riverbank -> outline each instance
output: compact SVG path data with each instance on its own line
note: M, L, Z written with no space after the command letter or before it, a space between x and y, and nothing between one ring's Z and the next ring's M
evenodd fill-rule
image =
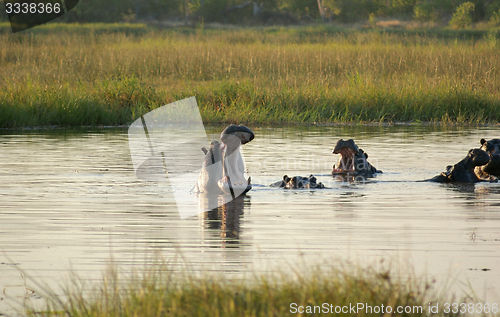
M92 126L127 125L145 113L176 100L196 96L204 122L208 124L232 123L255 124L307 124L425 122L444 124L495 124L500 120L500 37L497 31L456 31L454 38L451 30L410 31L373 29L367 30L343 30L328 26L295 28L223 29L154 29L146 26L100 25L59 26L18 34L0 33L0 42L7 43L0 48L0 67L4 70L0 76L0 128L18 128L40 126Z

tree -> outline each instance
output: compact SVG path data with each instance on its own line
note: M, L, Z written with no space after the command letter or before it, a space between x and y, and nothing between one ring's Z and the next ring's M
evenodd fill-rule
M451 27L452 26L456 28L463 28L468 26L472 24L472 12L474 11L475 5L474 3L470 2L466 2L457 7L457 8L452 18L449 23Z
M437 13L433 5L429 3L422 3L414 6L413 11L413 18L418 21L423 22L429 22L437 20Z
M392 0L390 7L390 14L400 14L411 15L415 6L417 1L415 0Z

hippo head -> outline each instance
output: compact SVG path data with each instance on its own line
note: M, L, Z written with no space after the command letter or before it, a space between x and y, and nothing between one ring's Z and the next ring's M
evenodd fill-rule
M486 165L482 167L483 172L496 176L500 176L500 139L494 139L487 141L485 139L481 139L481 150L485 151L490 157L490 161Z
M355 172L355 155L359 153L359 149L352 139L345 141L342 139L340 139L332 151L333 154L340 154L340 158L337 165L336 170L340 172L340 171L347 172Z
M286 183L285 188L289 189L306 188L309 182L308 178L297 176L291 178L286 175L285 175L283 179L284 182ZM314 183L316 179L314 177Z
M482 172L481 167L490 161L490 157L487 152L486 152L481 149L471 149L467 154L467 156L456 164L447 166L445 171L427 181L430 181L444 183L474 183L484 181L496 182L497 178Z
M488 164L490 161L490 155L485 151L481 149L471 149L468 153L468 157L470 157L472 161L471 162L474 167L478 166L482 166Z
M482 145L481 149L484 151L485 151L491 156L500 156L500 139L493 139L489 141L486 141L484 138L480 140L481 145Z
M373 177L377 173L382 173L382 171L378 170L367 161L368 155L354 143L352 139L345 141L340 138L332 152L334 154L340 154L340 158L337 164L333 166L332 175L341 175L348 174L352 176Z
M481 149L470 149L466 157L456 164L452 166L447 166L446 171L435 177L430 181L444 182L467 183L473 183L483 181L497 182L497 178L482 171L482 167L490 161L490 157L489 154Z
M308 177L294 176L292 178L285 174L282 181L271 185L271 187L279 187L287 189L321 189L325 188L322 182L317 182L317 178L312 175Z

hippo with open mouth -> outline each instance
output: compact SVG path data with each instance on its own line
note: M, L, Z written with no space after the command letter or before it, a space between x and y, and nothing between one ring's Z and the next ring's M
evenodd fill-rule
M240 146L253 140L255 136L253 132L248 128L242 125L230 125L221 132L221 142L215 141L211 142L209 149L201 148L205 156L198 181L194 188L194 192L220 193L231 193L233 198L245 194L252 188L251 183L251 179L246 180L244 176L245 168L241 154L239 150Z
M480 177L486 177L490 175L493 175L500 178L500 139L494 139L487 141L484 138L480 140L481 145L481 150L485 151L490 157L490 161L485 165L476 167L475 170L476 174L480 175Z
M444 183L474 183L483 181L496 182L499 180L495 177L483 172L482 174L478 175L475 168L484 166L490 162L490 155L485 151L481 149L471 149L468 153L466 157L456 164L452 166L451 165L447 166L446 171L428 180L429 181Z
M322 189L326 187L321 182L317 182L317 178L312 175L308 177L295 176L291 178L287 175L284 175L283 180L272 184L271 183L270 187L289 189Z
M378 170L367 161L368 155L354 143L352 139L345 141L340 139L332 151L333 154L340 154L340 158L337 164L333 166L332 175L344 175L369 177L373 177L377 173L382 173L382 171Z

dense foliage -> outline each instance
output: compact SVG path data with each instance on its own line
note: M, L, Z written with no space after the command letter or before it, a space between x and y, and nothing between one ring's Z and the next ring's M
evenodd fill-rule
M500 22L500 0L348 0L260 0L253 3L242 0L80 0L79 4L70 13L60 18L59 22L115 22L141 20L159 20L201 22L219 22L234 23L246 21L245 17L251 17L258 12L280 12L311 20L337 21L347 23L365 21L371 17L395 17L425 22L429 21L441 23L449 21L458 14L455 20L465 21L452 24L459 26L481 21L497 24ZM236 6L241 6L245 4L244 8L231 11L226 9ZM0 21L8 19L5 14L0 14Z

